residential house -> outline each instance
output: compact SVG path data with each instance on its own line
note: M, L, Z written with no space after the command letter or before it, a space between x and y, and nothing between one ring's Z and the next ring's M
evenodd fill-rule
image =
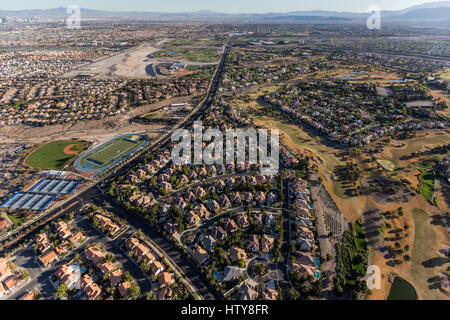
M316 267L315 266L300 264L299 264L295 262L294 263L292 267L292 272L299 272L302 276L305 279L309 277L315 277L316 269Z
M272 191L268 193L267 200L268 204L271 205L277 202L278 198L278 196L274 191L273 193Z
M240 193L238 192L231 194L230 197L229 196L231 202L236 206L241 206L242 204L242 197Z
M95 265L99 265L100 264L105 260L106 256L107 255L96 246L93 246L85 250L85 254L88 260L91 260Z
M167 233L172 234L176 233L178 231L178 227L179 227L178 223L174 222L166 222L164 225L164 229Z
M135 247L139 245L140 243L138 239L134 237L130 238L127 242L126 245L125 245L128 250L133 251Z
M244 192L243 195L243 200L246 204L251 205L253 204L253 194L250 192Z
M234 266L227 266L226 268L225 266L224 273L223 282L227 282L234 281L238 279L242 276L243 272L244 269Z
M269 288L263 291L262 290L261 296L262 300L278 300L278 295L279 297L278 291Z
M260 213L256 214L254 214L253 217L253 223L256 225L258 225L262 227L264 224L264 215Z
M94 220L96 220L101 228L105 228L106 229L108 234L112 236L113 236L120 230L120 226L116 223L115 223L109 218L99 214L97 214L94 216Z
M139 263L142 261L143 257L146 253L150 251L150 249L145 245L141 243L138 244L133 250L133 256L134 256L136 261Z
M55 250L58 255L60 255L68 251L69 247L69 241L65 241L59 244L59 245L55 247Z
M197 244L196 244L192 250L192 255L195 260L198 264L202 266L203 265L207 262L210 257L206 250Z
M216 226L211 233L212 236L218 241L222 241L226 238L227 234L220 226Z
M241 300L257 300L255 299L259 296L258 295L257 291L248 284L244 284L239 290L239 292L241 296Z
M248 240L247 243L247 247L251 252L255 253L259 251L260 249L258 236L255 234L251 234L253 235L250 235Z
M72 234L70 230L66 228L67 229L62 229L58 231L58 236L62 239L64 240L69 238Z
M158 300L172 300L174 296L174 294L173 290L169 287L164 287L159 291L158 296Z
M26 293L19 298L19 300L34 300L35 298L35 293L32 291L27 291ZM0 295L1 297L1 293Z
M217 244L217 241L214 239L212 235L208 235L202 234L200 237L202 245L203 245L208 252L213 252Z
M256 192L254 199L259 206L263 206L265 201L266 201L266 194L264 192L260 191Z
M162 265L160 261L156 260L152 263L151 263L150 267L152 274L157 275L164 270L164 266Z
M118 264L116 263L108 262L100 265L100 268L99 268L103 275L108 275L112 272L118 268Z
M69 290L71 290L76 284L78 280L78 274L77 274L75 269L70 267L66 263L59 268L55 274L55 275L59 280L62 283L66 285Z
M261 251L264 253L268 253L274 248L275 240L275 236L271 235L263 234L261 240Z
M108 281L109 280L111 286L113 287L117 286L117 284L121 281L123 273L121 269L117 269L117 270L110 273L108 277Z
M311 251L314 249L314 245L313 241L308 239L302 238L297 238L296 240L297 246L298 244L301 250L310 252Z
M59 232L62 230L68 229L68 228L67 224L63 221L60 221L55 224L55 229L58 233Z
M240 260L241 259L246 260L247 256L246 251L238 247L234 246L233 245L230 249L230 258L236 261Z
M192 190L193 192L197 197L197 198L201 198L205 196L207 192L200 186L197 186Z
M150 265L156 260L156 258L153 254L153 253L149 251L150 252L145 253L142 258L142 261L147 264Z
M228 209L232 207L232 204L229 198L225 195L222 195L218 197L218 202L222 208L224 208Z
M44 268L48 266L53 263L53 262L58 261L58 257L56 253L53 251L51 251L39 257L38 261Z
M131 283L128 281L124 281L126 282L121 283L118 288L120 295L124 298L128 296L129 290L131 287Z
M158 277L159 287L161 288L168 287L174 283L175 283L175 277L173 273L165 272L163 272L158 275Z
M300 225L297 225L297 227L296 232L298 237L304 238L309 240L313 240L314 239L314 235L312 231L309 229Z
M224 223L224 227L225 231L229 234L233 233L239 230L239 228L235 221L232 219L227 219Z
M203 220L207 220L211 218L211 214L206 208L203 204L198 204L194 209Z
M84 236L82 232L79 231L77 232L69 238L69 240L70 242L75 244L76 243L80 241L84 238Z
M247 214L243 213L236 215L234 218L237 224L240 228L245 228L249 226L249 220Z
M210 199L208 199L205 203L206 208L211 212L215 213L219 213L221 209L217 201Z
M201 222L201 218L198 215L191 211L189 211L186 216L186 220L189 224L194 226L199 224Z

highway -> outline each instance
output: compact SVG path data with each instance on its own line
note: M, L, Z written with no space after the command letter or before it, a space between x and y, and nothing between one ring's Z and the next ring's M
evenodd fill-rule
M231 48L231 42L232 38L230 38L225 46L219 63L214 74L204 100L194 109L190 116L176 126L155 144L143 152L134 157L129 161L119 167L102 181L93 184L69 200L61 207L57 207L45 214L42 219L54 216L53 219L56 219L81 208L84 204L98 201L99 197L103 197L102 193L106 190L111 182L123 175L130 169L139 164L148 154L167 146L171 140L171 136L174 130L183 127L187 127L200 117L206 109L210 106L214 99L223 70L226 58ZM112 210L131 225L139 229L159 246L183 272L185 277L194 285L198 292L205 300L222 299L225 298L214 289L200 271L184 254L178 247L149 225L140 217L128 212L111 201L111 199L103 198L112 204ZM20 243L25 240L32 239L42 230L43 226L37 228L22 237ZM19 247L19 241L1 248L0 253L4 253Z

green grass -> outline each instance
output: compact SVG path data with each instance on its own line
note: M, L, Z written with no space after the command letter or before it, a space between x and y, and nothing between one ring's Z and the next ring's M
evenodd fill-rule
M132 150L140 146L144 142L141 138L134 143L124 139L130 139L133 135L129 135L115 140L103 146L97 151L93 153L86 155L80 162L81 164L90 163L92 164L94 169L100 168L105 166L113 162L116 158L121 157ZM86 159L91 159L95 161L101 162L103 164L94 164Z
M59 170L63 169L66 165L78 155L89 147L90 143L89 142L69 141L54 141L43 146L38 149L34 152L25 160L26 164L34 168L39 169L46 169ZM78 154L70 155L63 153L64 148L72 144L76 145L70 149L73 150L78 151Z
M353 224L353 226L355 230L355 241L357 249L366 252L367 255L368 253L368 244L365 237L361 224L357 222L358 223Z
M425 146L430 145L445 144L450 142L450 137L447 135L436 135L434 136L426 136L419 138L415 138L410 141L409 140L406 148L398 149L394 148L390 150L393 156L391 160L396 163L400 162L400 158L405 155L409 155L410 153L415 152L423 151Z
M144 116L146 118L151 118L149 119L154 118L160 115L159 114L158 112L157 112L153 112L155 113L151 113Z
M420 173L418 177L419 182L419 186L418 187L421 194L431 203L433 203L433 198L435 187L435 177L432 169L426 168L422 168L424 169L418 169Z
M172 47L165 50L161 50L154 53L154 57L169 57L184 58L190 61L195 62L217 62L220 56L219 52L215 49L211 48L201 48L179 47ZM174 52L170 55L169 52Z

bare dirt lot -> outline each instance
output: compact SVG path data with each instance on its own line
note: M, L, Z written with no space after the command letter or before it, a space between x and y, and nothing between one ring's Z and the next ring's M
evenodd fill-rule
M160 50L160 46L164 44L167 40L163 40L153 45L145 45L130 49L116 55L109 57L100 59L90 64L84 65L60 76L64 78L71 78L82 75L89 75L95 78L123 78L132 79L155 78L157 77L162 78L167 77L156 71L156 66L163 63L172 64L177 62L189 65L197 65L199 66L213 64L217 62L211 63L193 62L172 58L157 58L153 57L153 53Z
M147 45L132 49L131 49L114 56L99 60L91 64L80 67L65 74L61 77L70 78L81 75L90 75L94 77L105 78L125 77L130 78L136 78L148 77L146 70L146 66L149 64L148 60L149 60L148 56L159 49L154 46Z
M97 143L103 143L118 135L131 132L159 133L166 127L162 124L155 123L149 124L141 124L130 121L133 117L151 112L153 110L175 103L192 103L193 99L199 96L186 96L184 97L178 97L153 104L147 105L133 109L127 113L104 119L79 122L71 124L63 124L41 127L33 127L24 125L16 126L8 126L0 128L0 141L5 142L18 142L39 143L50 140L75 138L88 140L94 142L94 148Z

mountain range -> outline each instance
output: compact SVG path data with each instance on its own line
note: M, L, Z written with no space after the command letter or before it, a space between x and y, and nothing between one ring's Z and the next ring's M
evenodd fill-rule
M98 20L107 19L139 19L144 20L167 21L173 20L190 21L196 20L222 22L229 21L252 22L315 22L319 23L334 22L342 22L360 20L365 20L370 14L366 12L344 12L317 10L309 11L296 11L281 13L277 12L261 13L240 13L232 14L206 10L191 12L172 13L166 12L142 12L138 11L126 12L116 12L87 9L81 8L81 14L84 19ZM407 21L420 22L430 21L437 22L441 21L446 22L450 22L450 1L440 1L410 7L405 9L394 11L381 11L381 16L384 21L397 22ZM12 10L0 10L0 17L4 20L20 21L25 20L56 21L65 19L68 15L65 8L61 7L57 8L44 10L35 9L11 11Z

